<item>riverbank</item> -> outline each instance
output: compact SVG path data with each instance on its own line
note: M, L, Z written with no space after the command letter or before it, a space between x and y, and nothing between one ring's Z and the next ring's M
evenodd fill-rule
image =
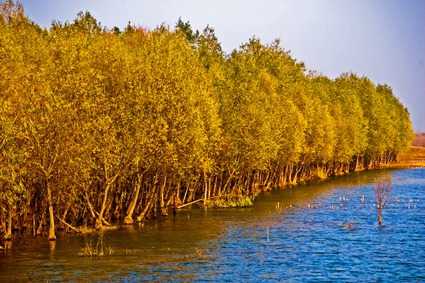
M179 199L178 206L169 201L167 206L163 208L160 216L153 216L144 218L143 221L138 221L143 227L143 223L148 222L157 221L158 217L165 219L169 215L189 210L193 208L209 208L213 209L234 208L241 208L252 207L256 201L257 197L262 193L274 190L284 190L302 185L318 185L334 179L333 177L346 177L355 172L360 173L371 171L378 171L382 169L403 169L421 167L425 167L425 147L415 146L411 146L408 150L397 157L397 160L386 164L381 164L369 169L363 168L358 168L352 171L348 168L334 175L320 174L323 170L314 174L310 174L291 180L294 182L287 182L282 186L278 186L264 185L258 186L257 190L253 191L249 195L245 195L240 192L236 194L228 194L220 196L204 197L182 204ZM58 222L56 229L62 234L78 234L82 235L89 234L96 234L101 231L94 226L82 225L72 225L56 215ZM105 222L101 230L106 231L116 230L134 223L126 223L122 221L110 222ZM18 231L18 238L28 233L22 231Z

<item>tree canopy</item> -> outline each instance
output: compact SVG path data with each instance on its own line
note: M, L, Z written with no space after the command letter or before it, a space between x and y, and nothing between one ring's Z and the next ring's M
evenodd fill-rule
M130 25L123 31L105 28L88 12L78 14L73 22L62 23L56 22L48 29L41 28L25 17L22 6L6 0L0 4L0 220L10 238L12 223L19 223L19 229L27 229L38 235L49 227L49 238L55 239L55 220L60 219L61 228L92 226L99 228L114 222L130 223L167 214L167 206L176 207L202 199L205 206L215 205L214 198L238 201L246 197L253 198L260 191L276 187L358 170L377 167L395 160L398 154L410 145L413 135L409 114L388 85L375 85L370 79L352 74L343 74L335 80L306 70L304 64L296 60L276 41L266 45L255 37L228 55L223 51L212 27L208 26L201 32L192 30L190 23L179 20L175 28L163 26L150 30Z

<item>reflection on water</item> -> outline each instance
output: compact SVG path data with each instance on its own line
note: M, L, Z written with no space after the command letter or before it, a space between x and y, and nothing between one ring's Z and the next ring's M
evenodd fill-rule
M180 211L175 218L170 217L161 222L149 223L142 226L132 226L105 233L101 238L102 244L111 248L111 255L100 257L79 257L80 250L90 243L99 243L99 235L85 236L61 235L56 243L38 239L29 238L14 244L7 253L0 254L0 281L80 280L101 281L107 280L128 281L160 281L173 279L179 281L241 281L279 281L287 279L302 282L307 280L372 281L425 281L425 174L425 169L371 172L345 177L340 177L330 181L262 195L256 202L254 208L208 210L196 209ZM384 221L382 227L377 226L375 187L383 178L392 178L392 189L382 211Z

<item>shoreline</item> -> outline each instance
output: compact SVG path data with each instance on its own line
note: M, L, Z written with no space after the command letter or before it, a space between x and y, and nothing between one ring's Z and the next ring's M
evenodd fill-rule
M123 227L134 225L143 225L150 222L161 220L175 214L180 210L184 210L197 208L212 209L244 208L254 206L257 197L262 193L275 190L285 190L289 188L294 188L305 185L313 185L332 180L339 177L346 177L352 175L370 171L387 170L394 170L418 168L425 168L425 147L417 146L411 146L407 151L399 155L396 161L391 162L387 164L381 164L368 168L362 168L352 171L326 176L317 176L313 175L308 178L304 178L298 179L296 183L287 183L281 187L264 187L250 195L243 194L237 195L231 195L215 196L207 199L201 198L188 203L182 204L176 206L170 205L166 207L167 213L156 217L143 219L142 221L135 221L132 223L125 223L125 221L114 223L107 223L110 225L102 225L102 229L85 225L79 226L74 226L56 216L56 219L62 224L56 231L62 234L74 234L85 235L101 233L106 231L117 230ZM1 246L7 247L7 243L23 237L31 235L31 231L24 230L14 235L13 239L4 238ZM46 230L39 234L31 236L34 238L45 237ZM5 248L0 250L7 250Z
M403 161L399 161L373 168L357 170L344 174L335 175L324 178L316 178L309 180L301 181L295 184L288 184L281 188L276 187L258 192L255 196L251 198L251 204L244 206L224 206L220 207L212 206L206 206L197 203L202 203L202 199L193 203L189 203L175 209L176 212L170 212L174 209L169 206L169 215L161 216L160 218L146 219L142 221L129 224L121 223L112 223L108 226L103 226L101 230L94 227L82 226L77 226L75 227L59 219L57 219L67 227L71 229L69 230L62 228L56 231L63 235L89 235L102 233L104 232L118 230L122 228L137 225L142 226L146 223L150 223L156 221L165 219L181 210L202 209L237 209L251 207L253 206L258 196L262 193L278 190L286 190L290 188L296 188L302 186L318 184L331 181L337 178L344 177L348 177L351 175L382 170L396 170L420 168L425 168L425 161L416 162L404 160ZM16 237L15 239L9 240L5 240L4 243L12 242L16 239L21 239L32 235L24 232ZM0 245L0 250L6 250L8 245ZM44 235L36 235L31 238L38 238L46 236ZM423 149L425 152L425 147Z

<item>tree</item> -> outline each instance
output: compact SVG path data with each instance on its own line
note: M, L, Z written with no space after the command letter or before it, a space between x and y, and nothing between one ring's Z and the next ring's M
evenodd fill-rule
M81 232L80 226L98 228L118 222L129 223L166 215L170 205L175 209L200 202L205 206L243 206L252 204L252 199L261 191L361 169L379 167L395 160L398 154L409 146L413 136L412 126L408 112L387 85L376 85L368 78L346 73L334 80L313 72L308 73L303 63L296 60L276 40L267 45L254 37L228 55L224 52L213 28L208 26L200 33L180 19L173 31L163 24L152 31L129 24L122 33L117 28L106 29L88 12L80 12L73 22L54 22L49 29L43 29L26 18L21 5L4 0L0 5L0 218L8 238L12 238L12 230L32 226L34 236L48 230L49 239L55 239L57 228Z

